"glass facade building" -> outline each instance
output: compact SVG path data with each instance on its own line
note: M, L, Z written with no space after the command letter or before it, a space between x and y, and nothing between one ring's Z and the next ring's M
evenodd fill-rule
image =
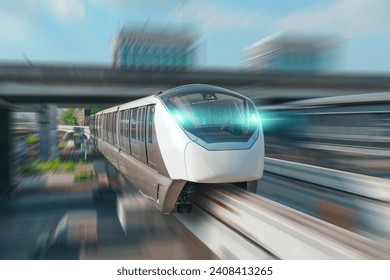
M166 69L170 68L177 69L189 68L194 65L196 52L195 43L197 38L195 34L186 30L160 29L162 30L152 29L134 29L122 29L113 40L113 61L114 67L148 68L155 69Z
M317 72L328 71L333 68L336 55L336 46L338 45L334 39L330 37L324 37L290 36L278 34L259 41L247 47L243 53L243 64L246 69L251 70L279 71L290 72Z

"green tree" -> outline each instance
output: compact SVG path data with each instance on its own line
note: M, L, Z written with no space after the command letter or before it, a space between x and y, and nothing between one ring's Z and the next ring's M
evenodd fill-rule
M91 114L92 115L96 113L101 111L102 110L104 109L101 107L94 107L92 108L91 109L90 115Z
M76 115L75 110L71 108L63 112L62 117L62 119L65 125L77 125L77 119Z
M38 135L36 134L32 134L28 136L25 139L26 143L28 147L31 147L39 143L40 139Z

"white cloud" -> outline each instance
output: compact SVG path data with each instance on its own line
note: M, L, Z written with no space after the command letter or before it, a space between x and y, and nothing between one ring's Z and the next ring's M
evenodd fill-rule
M5 12L0 10L0 43L1 41L3 45L5 43L18 42L22 42L28 35L28 25L29 27L28 21L19 19L19 20L8 13Z
M54 17L58 18L61 20L71 20L75 19L84 18L85 14L85 1L81 0L45 0L45 4L50 11L52 12Z
M0 42L5 43L24 42L28 39L29 35L29 31L31 27L34 23L34 19L39 15L39 9L36 4L37 0L22 0L17 2L12 0L2 0L0 3Z
M17 0L19 1L11 0L0 0L0 40L5 43L16 42L25 42L31 39L29 33L35 26L43 14L43 7L47 8L53 17L60 20L67 20L81 18L85 16L84 0Z
M199 1L192 2L187 2L178 6L172 11L168 17L169 22L196 24L201 30L200 31L225 29L226 28L257 28L265 22L266 16L261 11L257 10L254 11L246 9L235 9L224 6L217 6L203 3Z
M100 6L101 6L107 9L120 10L126 8L146 8L151 9L153 8L158 9L162 6L164 5L168 5L173 2L177 2L178 1L166 0L87 0L90 2L95 5Z
M291 14L275 22L274 27L276 31L294 31L339 33L349 37L355 37L373 34L390 33L390 19L389 15L390 9L390 1L386 0L373 0L369 1L363 0L341 0L327 7L314 7L306 8Z

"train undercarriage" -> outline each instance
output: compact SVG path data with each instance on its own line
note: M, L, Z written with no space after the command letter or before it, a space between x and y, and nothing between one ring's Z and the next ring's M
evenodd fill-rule
M211 187L210 184L203 184L191 182L187 182L181 192L173 210L173 212L180 213L191 213L193 206L193 199L196 193L202 187ZM228 184L248 191L256 194L258 180L254 181L244 182L239 182ZM219 185L226 185L224 184L216 184Z

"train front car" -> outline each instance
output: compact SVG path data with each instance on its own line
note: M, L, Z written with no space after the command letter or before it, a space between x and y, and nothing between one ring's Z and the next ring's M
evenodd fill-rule
M257 110L251 100L235 92L215 86L205 85L187 85L161 93L158 97L162 102L167 110L156 111L156 132L162 156L166 167L171 179L183 180L187 182L182 191L176 203L177 212L190 211L191 207L191 193L196 185L203 184L232 183L249 191L256 192L258 179L262 178L264 163L264 144L262 128Z

